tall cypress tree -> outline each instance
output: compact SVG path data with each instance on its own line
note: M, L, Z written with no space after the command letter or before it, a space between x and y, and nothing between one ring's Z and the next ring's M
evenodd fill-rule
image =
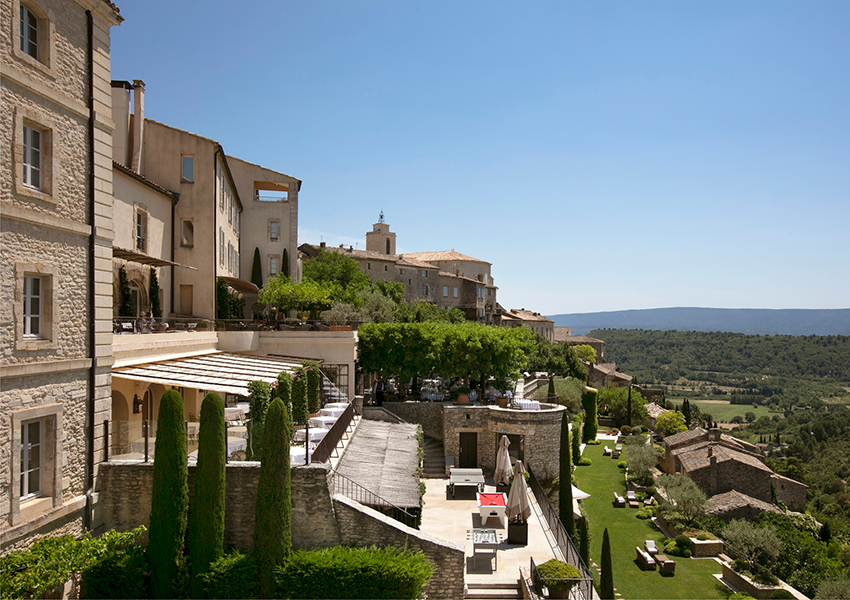
M577 416L574 420L571 435L571 442L572 458L573 464L577 466L581 459L581 448L580 450L581 438L580 434L581 428L581 419Z
M119 268L119 316L126 317L136 317L136 310L135 299L130 289L128 277L125 269L123 266Z
M291 398L292 378L291 374L285 371L281 371L277 377L278 383L276 390L276 397L281 399L284 403L289 415L291 416ZM290 428L289 433L290 439L295 434L291 417L288 422Z
M306 423L309 417L307 395L307 378L305 370L299 367L296 371L292 381L291 401L292 405L292 418L293 422L299 424Z
M260 460L262 455L263 447L264 424L269 404L271 400L271 392L270 385L263 381L253 381L248 384L248 389L250 396L249 429L248 460Z
M600 586L600 598L603 600L614 600L614 590L611 553L608 530L606 527L603 534L602 551L601 550Z
M289 257L288 250L284 247L282 258L282 272L285 277L290 277L290 272Z
M304 361L304 366L306 370L307 382L307 391L308 409L310 414L318 413L320 409L321 395L321 373L317 361Z
M559 498L559 516L561 521L570 537L573 538L575 534L575 526L573 508L573 502L571 482L571 471L572 467L570 434L568 413L564 410L562 417L560 443Z
M151 312L153 317L159 319L162 317L162 310L160 298L160 288L155 267L151 267L150 274L149 295L151 306Z
M262 269L262 265L260 251L256 246L253 258L251 277L251 282L259 288L262 288L263 284Z
M582 404L585 412L584 423L584 438L585 442L596 439L598 428L597 405L597 391L593 388L587 387L582 395Z
M587 520L586 516L579 520L576 524L579 536L579 554L584 562L585 566L589 566L589 534Z
M191 594L193 598L206 598L201 575L209 570L209 566L223 555L223 544L225 501L225 489L226 441L224 418L224 405L218 394L208 393L202 401L200 417L198 460L196 470L194 500L192 512L192 525L190 534Z
M691 420L691 412L689 402L687 398L683 402L682 409L682 413L685 419L685 424L690 430Z
M290 428L288 411L280 398L276 398L270 405L267 415L265 433L265 447L259 476L255 514L254 537L254 555L257 567L260 597L265 598L273 597L274 578L273 574L274 568L281 564L291 554L291 484L289 447L290 443L288 432Z
M183 416L183 399L176 390L167 390L162 396L159 407L153 473L148 551L151 569L151 597L156 598L174 598L173 582L182 554L182 548L187 524L188 504L188 480L186 427Z

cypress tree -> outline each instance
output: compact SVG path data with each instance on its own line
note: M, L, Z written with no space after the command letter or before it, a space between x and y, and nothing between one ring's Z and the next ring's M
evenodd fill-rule
M126 317L136 317L136 312L135 299L130 289L128 277L125 269L122 265L119 270L119 316Z
M193 598L202 598L206 597L200 575L207 572L211 564L222 557L225 507L225 487L226 439L224 421L224 405L219 395L214 393L208 393L203 400L200 415L198 459L196 470L192 525L190 534L191 594Z
M579 554L584 562L585 566L589 566L589 534L587 521L587 517L585 516L576 523L579 536Z
M627 420L626 424L630 427L632 426L632 406L631 391L632 389L630 385L628 389L627 406Z
M601 600L614 600L614 590L611 553L608 531L606 527L603 534L602 551L601 550L600 586L599 592Z
M597 391L593 388L587 387L582 395L582 404L585 412L584 423L584 441L595 440L598 429L597 406Z
M183 416L183 399L176 390L167 390L162 396L159 408L153 472L148 552L151 570L151 598L174 598L173 583L182 554L182 548L187 524L188 502L186 428Z
M292 419L294 423L302 424L307 422L309 415L307 397L307 378L304 369L299 367L296 371L292 381L291 401L292 403Z
M554 374L549 374L548 390L548 394L549 400L556 395L556 390L554 380Z
M564 411L562 415L560 446L559 499L559 516L561 521L570 537L573 538L575 534L575 526L573 508L573 502L571 482L571 471L572 467L569 422L567 411Z
M151 304L151 312L154 318L160 319L162 316L162 310L160 298L160 289L156 269L151 266L150 273L149 296Z
M268 383L261 381L253 381L248 384L248 390L250 395L249 430L249 441L247 450L248 460L260 460L262 455L264 426L266 415L271 398L271 390Z
M291 399L292 377L288 372L282 370L277 377L278 383L276 391L276 397L282 400L289 414L291 415ZM294 434L293 426L291 418L289 420L289 435L291 439Z
M318 363L314 361L305 361L304 365L306 369L307 383L307 391L308 409L310 414L318 413L321 407L320 404L321 400L320 396L321 384L321 374Z
M290 270L288 250L284 248L282 256L282 272L285 277L290 277Z
M259 288L263 287L262 268L261 257L259 248L257 247L254 252L251 276L251 282Z
M690 407L688 399L684 399L682 407L682 412L685 419L685 423L688 428L690 428L691 420L691 414Z
M273 570L290 556L291 548L291 499L289 417L288 412L282 400L278 398L271 403L267 414L265 443L267 448L263 455L259 478L255 511L254 542L254 555L258 571L258 581L260 598L272 598L274 583Z
M581 421L579 416L574 419L571 437L572 460L574 465L578 466L581 459L581 451L580 447L581 439L580 433L581 429Z

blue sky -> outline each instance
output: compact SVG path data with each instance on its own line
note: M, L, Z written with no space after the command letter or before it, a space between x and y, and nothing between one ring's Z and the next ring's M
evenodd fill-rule
M298 242L365 245L365 235L383 209L402 253L451 249L491 262L501 305L549 314L679 306L734 308L848 308L850 298L850 2L834 2L472 2L327 1L238 3L217 1L118 1L125 22L112 30L112 78L146 81L146 114L150 118L218 140L228 153L302 179Z

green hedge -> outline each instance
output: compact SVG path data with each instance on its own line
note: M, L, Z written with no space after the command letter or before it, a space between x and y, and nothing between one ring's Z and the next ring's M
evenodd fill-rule
M216 599L247 598L256 597L258 592L257 588L256 565L253 555L234 552L224 556L210 566L209 571L201 575L204 585L206 597Z

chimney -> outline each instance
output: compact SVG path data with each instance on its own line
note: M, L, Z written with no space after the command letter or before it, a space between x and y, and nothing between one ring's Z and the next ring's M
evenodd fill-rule
M132 154L130 168L136 173L141 175L141 168L143 157L144 114L144 97L145 85L142 80L133 80L133 88L134 92L133 107Z

